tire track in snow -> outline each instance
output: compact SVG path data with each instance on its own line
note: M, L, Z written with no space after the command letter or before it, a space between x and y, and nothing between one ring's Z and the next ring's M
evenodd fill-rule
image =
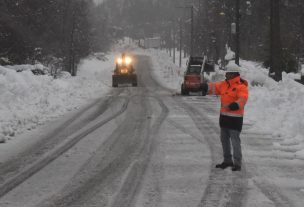
M283 194L279 191L277 186L268 182L264 180L262 182L254 180L254 183L268 199L272 201L276 207L293 207L294 205L289 201L288 197Z
M135 198L137 193L139 192L140 186L143 180L143 177L150 161L155 144L155 137L158 133L161 125L168 115L169 111L167 107L160 98L155 97L162 109L160 116L156 120L154 124L151 128L147 133L148 139L148 143L146 143L139 155L141 157L131 168L129 172L127 177L118 193L115 197L114 202L109 206L114 207L133 207Z
M160 98L153 96L153 92L147 88L143 90L140 88L133 90L140 90L141 95L130 95L131 103L138 105L132 108L136 113L127 113L127 117L123 124L118 127L108 139L104 145L98 150L98 154L94 155L83 169L71 184L65 187L66 190L59 194L42 202L39 206L88 206L92 205L105 206L133 207L138 193L141 188L142 183L145 172L148 165L155 145L153 136L157 136L160 126L166 118L168 113L168 109ZM161 112L151 127L150 123L149 112L150 108L147 100L152 98L156 99L161 108ZM118 179L123 180L119 187L114 184ZM108 189L112 189L112 196L108 196ZM140 119L140 121L134 122L133 119ZM152 95L145 95L152 92ZM72 183L80 183L74 185Z
M245 206L247 197L247 188L248 182L246 176L246 168L244 164L241 172L237 172L229 173L225 170L216 169L215 164L221 160L222 151L220 146L219 137L219 127L214 125L210 119L207 114L214 110L202 100L199 107L205 111L203 113L190 103L185 102L181 99L178 99L177 103L188 112L190 116L198 128L204 136L210 148L211 154L212 164L210 167L210 175L204 194L198 207L235 206L240 207Z
M270 169L272 164L267 163L268 161L260 163L264 159L268 160L270 159L275 161L280 158L287 159L294 159L283 156L279 158L271 154L273 147L273 141L282 141L282 138L274 138L271 134L255 132L245 130L244 136L247 140L247 145L251 146L251 151L255 151L255 154L253 155L254 159L258 158L259 163L250 163L251 171L249 177L253 177L253 184L259 189L261 193L271 201L272 201L274 206L279 207L293 207L295 206L288 197L281 191L280 187L275 184L273 180L274 177L267 177L268 173L263 174L263 171L259 172L259 167L261 167L259 164L261 164L263 169L267 164Z
M13 189L22 183L27 179L43 168L51 162L60 156L76 144L82 139L89 134L102 126L121 114L126 110L130 99L124 98L124 102L120 110L114 113L110 116L97 123L81 132L80 132L61 143L61 144L51 151L43 156L39 159L16 174L8 179L0 185L0 198L6 194Z
M244 166L242 170L240 176L234 176L230 178L234 180L232 184L240 187L234 187L229 194L230 194L231 199L223 205L226 206L245 206L247 194L246 193L245 185L248 185L246 178L251 177L252 173L244 171ZM272 201L276 207L292 207L294 206L290 201L287 196L283 194L280 190L278 186L267 181L268 180L263 180L263 182L260 182L254 179L254 183L268 199ZM195 105L198 108L193 107L199 114L199 110L196 109L200 108L204 110L204 113L208 114L209 111L213 113L218 111L213 106L212 108L212 103L215 104L217 103L213 101L207 100L203 97L198 97L190 100L191 105ZM244 138L246 139L246 136L254 136L256 139L259 135L263 141L265 141L264 137L270 134L263 134L256 132L246 132L246 124L242 133ZM213 129L219 134L219 127ZM241 200L241 196L245 196L242 202ZM200 206L209 206L204 204ZM244 163L245 168L246 170L246 163ZM208 121L208 116L205 117ZM244 187L245 191L241 189ZM201 99L201 102L197 101ZM219 139L219 135L218 135L217 139ZM212 122L210 119L210 123Z
M42 137L40 141L28 149L21 153L15 157L0 165L0 175L3 180L7 180L10 177L14 176L20 171L27 166L32 164L43 156L49 151L50 151L64 141L66 137L70 136L75 130L79 130L86 126L88 123L104 113L109 107L110 103L115 100L120 93L122 93L122 89L118 91L114 91L113 96L108 96L105 100L99 99L89 105L74 115L69 119L62 124L44 137ZM79 117L88 112L91 114L83 120L78 121ZM94 113L89 111L94 109ZM97 105L99 107L94 107ZM0 184L1 185L2 180Z
M87 206L109 206L109 194L114 194L118 180L122 178L126 172L130 172L139 149L142 147L142 143L146 139L142 129L146 129L147 121L143 113L142 112L146 107L143 102L140 109L132 107L130 112L130 106L128 108L125 120L123 121L96 151L92 157L87 161L62 190L38 204L37 206L46 207ZM135 102L133 98L129 105Z
M141 153L142 158L135 163L130 169L125 182L123 184L110 205L112 207L134 207L135 198L139 192L144 178L144 175L151 161L153 151L156 146L156 138L158 135L161 126L164 121L169 114L169 110L168 108L157 94L154 92L160 90L154 90L159 87L150 72L151 70L151 65L149 57L145 56L138 56L138 61L136 65L140 70L138 74L138 78L139 86L142 86L144 89L144 93L143 97L147 97L155 99L158 103L161 108L161 113L156 119L151 127L148 132L147 138L148 142L144 147ZM154 198L153 203L158 202L160 194L158 186L156 186L154 194ZM129 184L133 181L132 185ZM145 69L149 67L149 70Z

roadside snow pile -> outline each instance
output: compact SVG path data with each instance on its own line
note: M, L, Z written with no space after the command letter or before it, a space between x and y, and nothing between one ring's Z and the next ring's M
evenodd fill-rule
M154 74L159 81L164 87L178 91L180 91L180 86L183 80L183 75L185 71L186 65L185 63L185 59L183 59L182 63L185 67L179 68L176 64L179 64L178 63L177 59L175 64L174 64L172 60L172 57L169 57L168 53L164 50L163 50L147 49L149 50L145 50L146 54L150 56L152 60L152 65L154 72Z
M128 52L126 53L131 52L137 51L145 52L139 48L137 43L131 39L127 37L123 38L125 39L120 40L114 45L113 45L111 49L113 50L111 51L116 51L117 53L126 52Z
M100 97L110 89L110 83L102 80L111 80L111 72L114 58L110 57L109 61L103 62L93 57L83 61L80 65L77 77L72 77L67 73L55 80L50 76L44 75L36 76L31 71L34 66L29 65L2 67L0 65L0 141L12 137L25 130L30 130L43 123L77 108L92 99ZM15 72L21 68L22 66L22 72Z
M279 137L283 140L279 143L275 143L275 148L278 150L294 152L294 157L301 159L304 159L304 122L303 118L304 110L304 87L292 79L295 77L289 74L283 73L283 80L280 82L276 82L272 79L268 77L268 71L264 68L262 68L260 64L248 61L241 61L242 69L242 76L251 83L249 91L249 99L246 108L245 121L253 124L251 131L271 133L275 137Z
M235 55L235 53L231 50L230 46L229 48L227 44L226 46L226 51L225 60L229 61L230 60L234 59Z
M26 71L37 70L46 71L47 69L46 67L41 64L29 65L30 64L26 64L22 65L13 65L15 66L8 65L5 67L13 70L14 70L18 72Z

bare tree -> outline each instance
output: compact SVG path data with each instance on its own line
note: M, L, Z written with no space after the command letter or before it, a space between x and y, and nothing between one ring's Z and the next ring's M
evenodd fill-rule
M282 69L283 65L282 60L282 51L280 29L280 2L276 0L270 0L271 5L270 6L271 11L270 20L270 66L269 75L274 78L274 80L278 81L282 80Z

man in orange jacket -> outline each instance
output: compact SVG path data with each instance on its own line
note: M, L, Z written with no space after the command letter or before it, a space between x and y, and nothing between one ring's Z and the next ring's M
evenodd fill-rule
M221 140L223 151L223 155L224 159L222 163L216 165L216 168L224 169L231 166L233 171L240 171L242 162L242 155L240 135L242 128L243 122L244 108L248 98L248 85L247 81L240 78L240 70L239 66L233 63L229 63L226 67L226 80L214 83L206 83L202 84L202 89L203 95L219 95L221 98L221 102L220 119L219 119L221 130ZM231 150L231 144L233 149L233 155L232 157Z

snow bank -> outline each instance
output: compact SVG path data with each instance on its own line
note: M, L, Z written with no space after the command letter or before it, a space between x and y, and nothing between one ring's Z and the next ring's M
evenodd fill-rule
M302 116L304 113L304 87L293 80L294 75L283 73L283 80L280 82L276 82L267 76L268 72L265 68L262 68L261 64L247 61L242 61L241 63L243 71L243 76L251 83L249 91L250 93L248 104L246 106L246 112L245 121L253 124L252 129L254 131L262 131L267 133L271 133L274 137L279 137L284 141L278 143L280 147L279 150L289 149L289 151L295 151L294 156L303 159L304 135L304 121Z
M77 77L72 77L66 73L57 79L53 79L53 77L45 75L36 76L30 71L38 66L24 65L4 67L0 66L0 140L8 139L25 130L30 130L47 121L60 116L70 111L78 108L93 99L100 97L104 94L109 91L114 55L111 54L108 61L104 62L93 57L83 60L80 65ZM20 70L23 72L15 72Z
M235 55L235 54L231 49L231 48L226 45L226 51L225 60L229 60L227 61L234 59Z
M6 66L6 68L8 68L14 70L18 72L24 71L28 71L38 69L43 71L48 69L41 64L29 65L30 64L25 64L23 65L15 65L11 66L11 65Z
M149 50L145 50L145 54L150 56L153 64L152 65L154 72L155 76L164 87L175 90L178 92L180 91L180 86L183 80L183 76L185 71L186 65L186 58L182 58L182 66L181 68L176 65L179 63L179 57L177 51L176 54L175 65L173 62L173 58L169 57L168 53L164 50L147 49Z

